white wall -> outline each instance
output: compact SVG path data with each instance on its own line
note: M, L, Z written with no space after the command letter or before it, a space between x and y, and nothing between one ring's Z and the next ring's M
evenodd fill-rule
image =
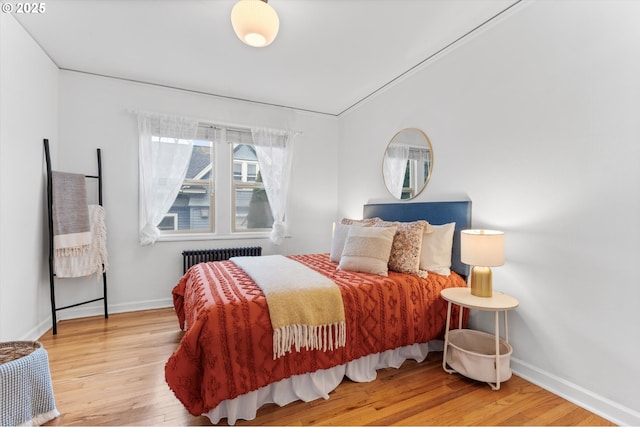
M434 175L418 202L463 193L473 199L474 225L507 231L507 265L494 269L495 287L516 296L522 305L510 315L511 340L514 347L513 365L517 372L620 423L638 424L639 366L632 358L640 351L633 312L640 295L632 270L639 255L640 170L637 166L640 130L640 57L638 53L640 2L554 2L526 2L504 17L339 119L58 70L9 14L0 18L0 340L38 336L33 330L49 326L42 138L50 137L57 169L90 174L95 166L95 147L103 148L108 235L110 303L112 312L169 305L171 288L180 276L180 252L185 248L220 247L235 244L263 244L267 253L294 253L327 251L330 243L330 222L343 215L359 216L366 200L389 197L381 178L382 155L387 142L400 128L414 126L427 131L435 150ZM161 242L145 249L137 245L137 132L134 118L126 109L152 110L199 117L215 121L297 128L305 133L296 146L294 178L290 207L291 238L279 249L264 241ZM58 285L60 305L94 294L100 286L83 280ZM60 317L100 313L99 304ZM490 331L486 316L474 315L473 325ZM25 208L18 211L7 204L17 201Z
M333 117L225 99L155 86L65 71L60 72L60 129L58 167L68 172L95 173L97 147L102 149L104 184L104 202L107 219L107 242L110 268L108 272L109 304L111 313L156 307L171 306L171 290L182 274L181 252L186 249L255 245L262 245L264 253L290 253L329 252L331 236L331 224L337 213L337 119ZM161 112L200 118L216 123L242 124L295 129L304 133L295 139L293 180L289 202L290 237L279 248L265 238L254 240L223 240L159 242L149 247L138 246L138 142L137 119L130 109ZM58 287L60 304L68 304L101 296L101 287L92 279L67 279ZM60 313L60 319L101 313L101 302ZM231 189L218 187L219 192Z
M46 216L45 167L42 138L56 138L57 131L58 69L11 15L2 13L0 17L0 252L0 341L14 340L35 334L44 327L50 307L45 220Z
M466 192L473 202L474 226L506 230L506 265L494 269L494 287L517 297L522 305L510 315L510 335L514 349L513 366L517 372L620 423L640 425L640 365L637 361L640 345L636 316L640 293L634 268L640 256L640 79L639 30L640 2L602 1L544 1L519 4L513 12L341 118L339 213L354 216L368 199L389 197L382 180L380 167L385 146L398 129L418 126L429 135L435 152L435 172L425 192L418 197L418 202ZM492 331L491 316L474 315L473 326Z

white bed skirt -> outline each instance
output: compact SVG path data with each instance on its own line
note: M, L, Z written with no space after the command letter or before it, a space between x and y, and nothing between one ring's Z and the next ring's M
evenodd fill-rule
M266 404L271 403L283 406L297 400L308 402L319 398L329 399L329 393L337 387L345 376L355 382L371 382L376 378L378 369L390 367L399 368L405 360L410 359L422 362L430 351L442 351L444 343L440 340L434 340L423 344L415 344L367 356L333 368L294 376L266 386L233 399L222 401L216 408L205 414L213 424L217 424L222 418L227 418L229 425L233 425L238 419L247 420L252 420L256 418L257 409Z

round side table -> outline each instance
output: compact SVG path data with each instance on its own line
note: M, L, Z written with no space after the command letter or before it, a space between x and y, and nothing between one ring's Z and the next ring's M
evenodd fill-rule
M481 297L475 296L470 293L470 288L465 287L463 288L449 288L442 290L441 295L448 303L445 331L445 338L443 358L443 369L449 373L455 373L460 371L447 366L447 357L450 344L450 328L452 305L455 304L461 307L459 315L458 328L462 328L463 310L465 308L486 311L492 311L495 315L495 350L495 383L487 381L493 390L498 390L500 387L501 378L500 367L500 338L499 315L500 312L504 313L504 325L505 341L508 346L508 327L507 312L518 307L519 303L516 299L508 295L501 293L495 291L491 297ZM477 377L473 372L465 372L459 372L471 378ZM485 353L477 353L479 356L486 357ZM476 379L485 376L479 374ZM473 354L474 350L469 350L469 353Z

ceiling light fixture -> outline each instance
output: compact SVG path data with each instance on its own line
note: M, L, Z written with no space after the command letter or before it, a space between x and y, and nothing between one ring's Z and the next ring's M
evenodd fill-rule
M233 8L231 14L231 20L234 31L241 41L250 46L257 47L263 47L271 44L277 35L279 28L279 19L277 13L267 2L267 0L240 0Z

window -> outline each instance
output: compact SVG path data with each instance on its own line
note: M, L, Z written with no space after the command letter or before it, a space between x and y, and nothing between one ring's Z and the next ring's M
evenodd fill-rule
M177 230L177 226L178 222L176 214L166 214L158 226L158 228L162 231L167 231L171 230L173 231Z
M409 151L409 156L404 179L401 199L410 199L416 196L422 189L429 178L429 171L431 166L430 157L430 152L431 151L419 148L411 147Z
M196 119L137 111L139 135L139 242L142 246L154 244L161 236L165 240L182 240L189 234L194 239L209 239L214 232L223 238L235 233L257 232L256 236L262 236L269 232L270 240L279 245L286 236L285 211L291 166L291 140L298 132L266 128L235 129L200 122Z
M214 217L208 213L214 211L213 206L214 196L213 192L214 164L214 143L209 140L193 140L193 147L186 175L174 202L162 221L161 225L173 218L174 224L172 228L159 227L162 232L192 232L209 233L215 230Z
M266 230L272 228L273 220L271 210L260 174L256 151L252 143L234 143L232 160L233 164L234 223L232 231L247 231Z
M217 126L200 124L198 128L197 139L192 141L193 147L185 178L175 199L158 227L163 236L218 232L222 235L237 232L269 232L274 222L260 172L259 164L250 129L223 129ZM216 184L222 189L231 188L231 194L225 191L215 192ZM232 159L227 165L223 164L226 159ZM161 139L154 137L156 141Z

